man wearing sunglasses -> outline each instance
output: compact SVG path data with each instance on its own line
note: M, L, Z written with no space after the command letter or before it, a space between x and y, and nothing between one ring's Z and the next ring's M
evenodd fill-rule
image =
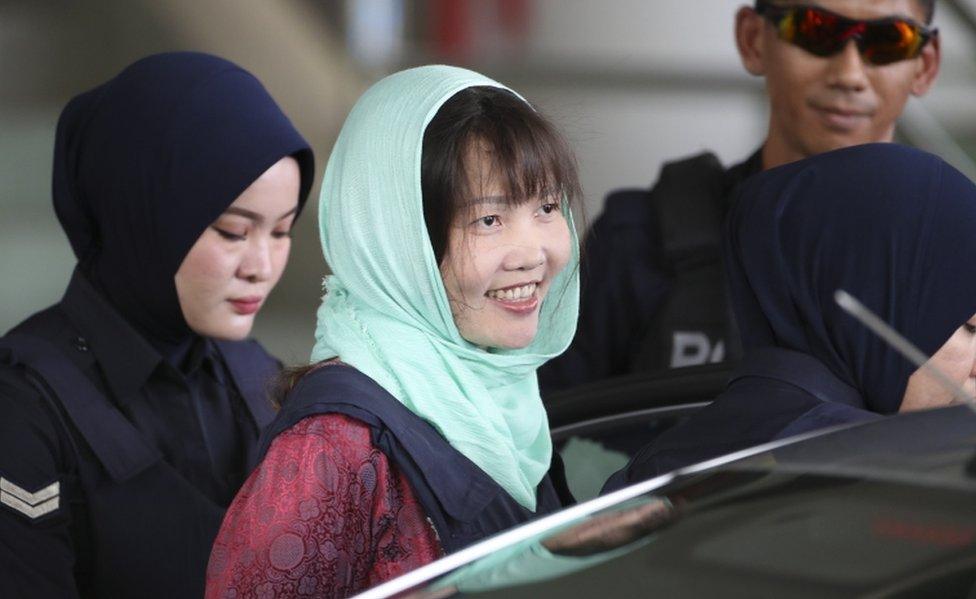
M870 1L821 0L812 5L760 0L754 9L742 8L737 15L736 39L744 66L749 73L765 77L770 103L769 133L761 153L765 169L828 150L875 141L891 141L896 121L910 95L921 96L928 90L938 72L939 44L937 33L926 26L935 1L907 0Z
M578 333L569 351L540 369L540 381L545 393L613 376L735 360L738 355L738 340L725 296L721 249L722 224L736 185L751 174L826 151L863 143L892 141L896 121L910 96L924 95L938 74L940 55L938 32L930 27L935 0L759 0L751 7L742 7L735 16L735 40L744 67L751 75L764 77L769 104L768 131L762 146L747 160L726 170L711 153L666 164L654 188L616 191L607 198L605 209L590 231L583 256L583 285Z

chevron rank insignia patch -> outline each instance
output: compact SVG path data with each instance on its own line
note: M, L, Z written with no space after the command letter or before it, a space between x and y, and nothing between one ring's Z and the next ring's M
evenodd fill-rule
M55 482L32 493L0 476L0 503L32 519L36 519L55 511L59 508L60 498L60 482Z

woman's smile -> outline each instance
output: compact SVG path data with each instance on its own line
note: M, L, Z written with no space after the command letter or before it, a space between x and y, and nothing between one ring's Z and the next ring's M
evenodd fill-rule
M541 303L541 298L543 294L541 290L540 281L532 281L527 283L521 283L488 291L485 296L499 307L515 315L523 316L534 313Z

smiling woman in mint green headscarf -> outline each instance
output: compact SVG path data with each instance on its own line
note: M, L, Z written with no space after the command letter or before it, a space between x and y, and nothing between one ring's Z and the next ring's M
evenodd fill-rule
M581 196L571 149L553 127L517 94L477 73L453 67L432 66L402 71L379 82L364 94L348 117L328 163L320 199L320 231L325 258L334 274L326 279L311 365L296 372L282 401L282 411L265 435L264 457L230 508L210 559L208 597L233 589L243 595L263 588L284 595L314 593L351 594L571 502L557 457L553 455L546 414L539 395L535 369L567 348L575 330L578 298L578 244L569 206Z

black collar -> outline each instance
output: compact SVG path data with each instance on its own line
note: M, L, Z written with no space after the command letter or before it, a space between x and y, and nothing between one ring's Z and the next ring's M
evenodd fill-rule
M202 367L218 380L222 379L214 363L214 346L210 339L197 335L193 335L172 355L168 361L174 368L185 376L190 377Z
M757 174L763 170L762 155L762 145L748 159L733 166L728 169L725 174L725 197L731 200L735 189L738 185L753 175Z
M82 337L81 341L90 348L103 373L108 386L116 398L123 399L131 396L143 386L163 359L153 346L128 323L116 310L94 287L76 267L60 305Z

